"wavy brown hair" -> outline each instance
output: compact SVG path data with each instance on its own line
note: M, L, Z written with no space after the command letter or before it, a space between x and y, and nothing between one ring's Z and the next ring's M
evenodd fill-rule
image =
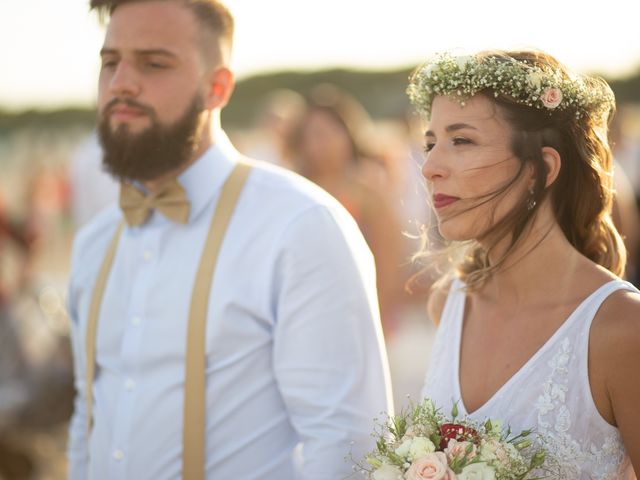
M442 265L442 259L448 266L448 274L443 277L444 282L456 272L471 290L480 287L486 279L503 265L505 260L525 236L542 201L549 196L555 218L569 242L583 255L617 275L623 276L626 257L624 244L611 219L613 195L612 155L607 139L608 124L614 108L604 115L594 110L579 114L571 107L560 111L533 108L519 103L511 97L487 89L479 93L494 100L498 112L512 127L511 148L514 154L522 162L518 173L508 184L491 193L485 201L497 198L509 190L523 173L527 163L533 167L535 180L532 196L527 193L510 212L491 226L484 236L492 240L486 248L476 241L453 242L443 249L433 251L427 243L428 235L423 235L423 246L414 258L436 265ZM570 79L568 70L551 55L535 51L493 51L480 53L478 57L520 61L535 65L545 70L555 70ZM546 189L547 170L542 154L542 147L552 147L561 155L561 168L556 181ZM489 263L489 254L494 246L506 237L511 239L504 255L493 263ZM609 89L604 80L584 76L585 88Z

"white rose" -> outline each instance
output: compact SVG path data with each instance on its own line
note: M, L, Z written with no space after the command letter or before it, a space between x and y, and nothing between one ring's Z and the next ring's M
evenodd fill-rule
M492 467L485 463L481 462L477 463L474 463L464 467L461 473L457 475L457 480L495 480L495 471Z
M436 448L434 444L427 438L423 437L415 437L412 442L409 453L409 458L412 462L430 453L435 452Z
M398 466L391 465L387 464L383 464L379 469L375 470L372 476L372 480L403 480L403 473Z
M403 442L399 447L395 449L395 453L399 456L404 458L408 457L411 446L413 440L411 439L407 439L403 441Z
M428 454L435 452L436 448L435 446L428 438L419 436L412 439L405 440L395 451L396 454L404 458L408 458L410 461L414 461L419 458Z

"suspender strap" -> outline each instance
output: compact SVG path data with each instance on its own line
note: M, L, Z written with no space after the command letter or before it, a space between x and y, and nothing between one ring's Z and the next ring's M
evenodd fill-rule
M212 221L195 281L190 308L187 341L184 410L183 443L183 478L191 480L205 480L205 402L206 398L205 383L206 352L205 348L208 301L218 256L229 222L251 167L244 163L239 163L231 174L224 186Z
M205 343L208 302L219 252L232 215L251 168L249 164L240 162L236 166L223 186L204 247L193 290L189 314L186 351L183 432L183 478L191 480L205 480L205 402L206 398L205 383L206 352ZM122 221L118 226L108 248L94 287L87 323L86 342L86 380L87 422L89 435L93 424L93 384L95 373L96 349L96 334L102 299L124 223Z
M88 318L86 336L86 372L85 383L87 414L87 423L88 435L91 431L93 422L93 382L95 373L96 343L96 336L99 313L106 284L117 248L122 229L124 225L124 220L117 227L108 248L99 272L97 278L92 297Z

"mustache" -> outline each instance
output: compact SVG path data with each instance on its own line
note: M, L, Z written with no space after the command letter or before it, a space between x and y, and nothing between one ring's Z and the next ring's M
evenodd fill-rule
M103 109L102 114L107 116L111 111L112 109L119 105L124 105L128 107L140 110L150 117L155 118L155 110L151 107L143 104L131 99L127 98L123 98L115 97L107 103Z

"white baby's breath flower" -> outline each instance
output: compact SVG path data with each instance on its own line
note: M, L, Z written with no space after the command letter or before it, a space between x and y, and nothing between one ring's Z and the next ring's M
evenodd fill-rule
M473 58L472 56L464 55L463 56L459 56L455 57L455 61L457 65L457 66L461 71L463 70L472 62Z
M491 431L494 433L500 434L502 430L503 426L503 422L501 420L497 419L491 419L489 420L491 427Z
M425 117L430 119L432 102L436 95L445 95L455 98L461 103L485 88L492 89L495 98L505 95L526 106L549 110L574 110L579 119L586 112L606 118L616 101L610 89L605 83L597 87L578 76L567 77L562 71L553 69L543 70L531 62L518 60L506 61L502 58L467 56L455 56L441 54L422 66L420 70L413 79L413 87L409 89L410 100Z
M423 69L422 72L425 76L425 77L430 78L432 74L436 67L436 64L430 64Z
M485 462L490 462L497 459L496 451L501 447L498 441L494 439L489 439L491 440L482 441L480 446L479 453L480 459Z

